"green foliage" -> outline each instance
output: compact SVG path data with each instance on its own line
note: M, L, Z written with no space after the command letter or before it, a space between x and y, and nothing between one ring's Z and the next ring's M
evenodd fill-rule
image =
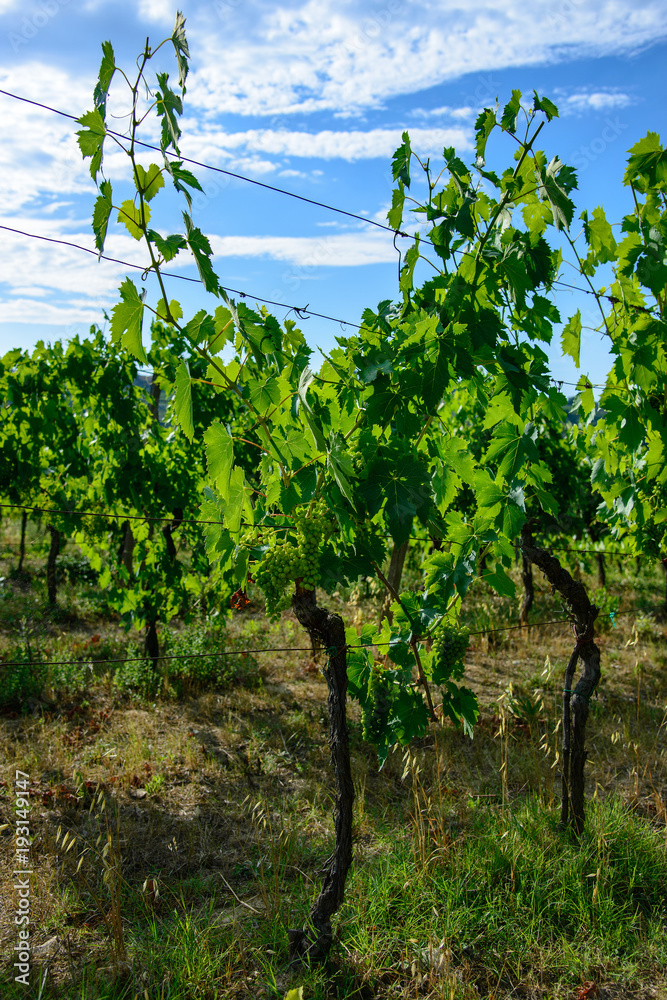
M253 578L264 594L269 617L278 616L296 595L353 583L362 575L376 574L388 540L399 546L419 529L442 543L423 563L423 593L402 595L393 630L386 623L349 645L350 691L366 712L368 728L386 756L387 747L425 732L429 676L443 688L443 711L470 730L477 712L474 694L456 686L447 671L460 669L443 650L436 668L420 643L465 598L481 557L489 560L484 580L502 595L514 593L509 573L515 541L529 513L558 518L559 505L541 440L543 425L565 419L567 401L552 383L544 350L560 317L548 298L563 257L547 239L569 240L576 177L569 165L534 148L540 131L559 111L536 93L530 108L516 89L501 114L487 108L477 121L476 161L468 166L448 147L436 180L430 162L419 159L406 132L391 164L395 183L389 224L400 227L414 170L422 170L428 195L412 209L425 228L406 250L399 281L399 305L386 301L364 312L359 333L339 340L318 371L310 369L310 350L292 321L281 326L267 311L232 301L219 286L208 238L191 220L189 194L199 183L167 155L179 146L188 59L183 17L179 14L171 40L177 56L180 93L170 89L167 73L158 73L154 111L160 123L164 171L138 172L133 145L127 145L138 197L120 207L125 224L146 243L161 296L155 309L128 280L121 286L112 324L113 339L142 360L141 321L145 308L171 323L170 342L162 341L160 356L175 394L174 416L181 430L186 465L206 447L207 476L183 486L181 509L199 493L208 559L229 589L244 591ZM182 592L182 569L159 553L152 534L136 533L142 566L151 578L140 599L127 590L123 614L137 626L178 613ZM190 250L204 288L222 300L214 315L203 309L188 319L177 302L168 300L160 268L170 254ZM182 233L163 238L148 226L148 196L155 221L160 207L160 181L167 173L186 202ZM495 131L510 133L517 144L513 165L498 174L485 170L483 157ZM465 410L483 416L472 435L451 432L447 417L453 390L465 400ZM594 213L586 226L597 260L608 259L614 246L603 216ZM128 94L132 144L138 132L137 97L154 50L147 46ZM197 377L215 383L213 405L199 424L193 410ZM375 680L365 643L388 640L390 666ZM241 434L219 413L225 399L245 415ZM578 357L581 326L574 320L566 327L565 348ZM96 133L84 137L85 155L99 155ZM626 416L624 437L640 435L639 427ZM631 268L643 257L629 246L625 259ZM101 237L104 212L100 206L95 233ZM425 254L431 270L420 285ZM206 368L198 377L193 359ZM243 461L249 447L255 460Z
M580 393L581 407L588 416L587 442L592 462L592 484L602 498L601 515L609 521L617 538L626 537L635 550L656 559L665 557L664 526L667 515L667 341L666 325L667 249L667 211L665 203L667 157L657 134L650 132L631 148L624 183L631 188L635 209L621 221L622 240L617 243L603 210L596 208L592 217L582 214L589 254L578 258L583 276L593 276L599 264L611 264L614 278L610 286L596 293L603 319L601 329L609 340L614 360L597 411L584 391Z
M0 706L20 708L26 705L30 699L38 699L41 695L47 682L49 667L41 661L34 661L28 651L22 646L10 646L5 657L6 661L12 665L4 666L0 659L0 674L2 682L0 686Z
M259 688L263 682L256 659L250 654L235 654L229 646L225 628L223 623L205 626L203 622L194 622L179 632L170 632L164 651L165 655L179 658L165 660L165 673L170 688L180 695L197 693L212 688L217 690L226 689L239 684L249 688Z
M127 277L122 284L120 290L121 302L113 307L111 327L112 338L115 343L119 342L125 347L142 363L146 363L146 355L142 343L142 324L144 307L145 291L140 295L132 281ZM127 208L123 214L123 220L135 238L141 238L142 231L140 227L127 213Z
M79 582L91 584L96 584L99 578L99 572L92 567L88 558L80 556L66 554L59 557L57 567L57 572L59 579L66 580L71 583Z
M162 677L155 672L151 659L135 658L117 666L113 681L116 688L122 692L137 693L145 697L155 697L159 693L162 683ZM130 647L131 652L137 656L139 649Z

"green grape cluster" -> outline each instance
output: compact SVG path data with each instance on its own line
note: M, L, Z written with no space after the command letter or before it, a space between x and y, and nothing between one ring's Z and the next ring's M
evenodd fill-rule
M433 675L437 684L451 677L458 679L462 677L464 672L463 657L469 645L469 629L456 623L444 621L435 629L433 645Z
M324 501L320 500L307 510L294 516L296 538L283 540L268 550L255 573L255 580L265 596L267 614L273 618L289 607L291 600L291 584L298 580L304 589L315 590L320 581L320 562L321 548L333 531L334 521Z
M287 542L282 542L268 550L259 566L255 572L255 581L265 596L267 615L271 618L277 617L281 612L289 607L290 601L289 587L291 583L300 573L297 550Z
M363 737L366 741L376 744L380 743L384 734L391 707L391 702L389 696L389 686L383 675L383 671L377 667L373 667L368 686L368 699L362 709L362 725Z
M320 557L322 547L333 531L333 520L325 502L320 499L309 512L295 515L295 525L297 530L298 542L297 550L300 558L299 568L303 571L295 579L301 576L301 584L304 589L315 589L320 582Z

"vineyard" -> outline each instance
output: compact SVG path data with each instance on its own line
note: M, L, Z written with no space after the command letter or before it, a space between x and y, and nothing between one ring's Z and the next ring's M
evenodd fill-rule
M667 655L667 335L667 155L653 132L630 149L624 178L635 209L622 220L607 220L603 208L576 206L576 171L537 145L559 110L548 98L514 91L504 107L485 108L476 121L473 165L447 147L439 164L420 158L406 131L392 161L394 188L386 225L401 253L396 297L366 309L354 332L318 361L299 327L304 310L280 323L265 306L234 299L215 271L210 242L192 219L192 195L203 187L179 149L190 54L180 13L173 34L154 50L147 41L132 79L106 41L92 108L78 119L78 144L98 188L91 223L100 258L113 225L134 237L145 258L140 283L125 277L106 333L9 353L0 359L0 820L2 995L85 998L341 997L646 998L667 995ZM579 368L583 315L561 316L553 295L571 280L592 299L612 362L605 384L565 386L552 378L545 349L555 337ZM181 254L195 262L207 307L185 317L168 266ZM17 863L30 868L30 929L16 941ZM117 133L106 104L124 86L127 132ZM175 54L178 85L150 64L164 44ZM104 174L110 145L126 152L124 178ZM493 165L509 139L516 152L504 170ZM181 199L182 231L173 227L172 196ZM15 952L29 971L14 974Z

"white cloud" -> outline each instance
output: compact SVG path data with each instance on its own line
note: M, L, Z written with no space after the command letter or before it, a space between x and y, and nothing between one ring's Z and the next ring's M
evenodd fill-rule
M570 94L561 99L555 98L561 114L565 114L606 111L616 108L626 107L634 103L633 98L623 92L615 91L596 91L592 92L581 92Z
M473 117L476 113L476 109L466 106L455 108L447 106L444 106L432 109L416 108L411 110L411 116L418 118L444 118L448 117L457 120L467 120Z
M216 165L231 158L235 150L289 157L331 159L342 159L350 162L370 158L390 158L401 141L402 129L381 129L344 131L328 130L312 133L297 131L261 129L230 133L208 129L203 132L189 134L185 151L193 158ZM441 152L444 146L455 145L459 149L472 149L471 135L460 127L445 129L410 129L412 147L427 154Z
M318 237L238 236L224 236L208 235L216 257L268 258L283 261L301 268L334 267L355 267L368 264L396 262L398 258L389 234L364 232Z
M327 129L316 119L310 132L293 129L293 113L323 111L336 118L356 114L356 125L367 110L380 108L393 96L418 92L475 73L469 95L463 87L460 107L415 108L407 118L425 127L410 129L414 150L429 155L451 144L461 151L471 149L471 121L478 108L503 96L493 74L501 70L632 51L667 37L667 4L660 0L550 0L530 5L514 0L388 0L372 5L354 0L189 0L187 30L193 57L183 129L184 154L256 177L278 172L290 177L319 174L301 160L318 158L331 164L389 158L400 141L401 128L383 127ZM0 96L5 141L0 144L0 212L6 224L93 246L89 218L96 189L75 140L76 123ZM3 269L0 278L0 320L42 323L93 322L116 300L117 287L126 270L65 247L44 244L3 233ZM369 232L331 232L321 237L243 235L210 237L220 258L270 259L313 276L320 268L396 262L396 254L388 234ZM0 71L0 87L78 114L91 107L93 80L32 59ZM632 104L631 92L592 85L554 95L563 115L604 112ZM176 7L165 0L113 0L121 28L124 16L173 25ZM353 200L367 205L370 217L385 222L386 179L384 175L373 188L355 190ZM132 261L143 260L143 250L129 236L111 235L106 249L113 256ZM245 128L245 122L226 134L218 124L229 113L261 116L268 129ZM127 175L127 157L109 145L104 167L111 179ZM90 18L111 0L82 0L80 7ZM15 0L0 0L0 15L10 10L24 12ZM109 109L124 112L115 83ZM156 124L149 118L143 138L157 140ZM200 178L210 195L222 179ZM221 227L209 209L205 224L207 231ZM187 266L188 255L171 263L170 270ZM159 154L148 152L140 161L159 160ZM76 7L61 2L62 16ZM19 53L19 60L35 53L27 48Z
M0 173L2 177L0 188L0 212L4 215L18 211L38 201L47 193L50 197L66 195L87 190L94 191L94 186L76 143L74 122L0 94L0 102L5 140L0 145ZM9 70L0 70L0 88L43 103L46 95L53 106L65 109L85 108L90 100L84 84L62 71L38 62L29 62Z
M194 11L189 26L193 52L198 53L190 91L191 99L213 116L227 112L276 116L321 110L349 113L379 106L392 95L416 92L470 73L492 74L499 69L630 51L667 37L667 7L662 0L571 0L527 5L521 0L484 0L471 5L458 0L395 0L376 12L369 12L368 5L350 0L306 0L277 5L266 0L247 0L233 11L222 4ZM495 85L491 79L489 96L471 95L465 102L473 106L495 97Z
M127 273L139 284L138 272L107 261L97 262L94 255L87 255L75 248L36 240L4 231L2 235L4 264L0 289L0 323L27 323L64 326L75 324L101 322L103 310L109 310L118 300L118 286ZM246 236L222 236L208 233L215 258L269 259L282 262L291 269L283 274L284 287L275 288L271 297L288 299L300 281L317 277L319 267L355 267L380 263L395 263L397 255L388 234L361 231L316 237ZM127 235L115 234L108 237L105 254L123 261L141 263L144 257L143 248ZM93 248L90 232L69 228L57 220L42 221L38 230L43 234ZM169 264L169 270L177 272L193 265L192 257L184 252ZM36 230L34 219L12 219L16 226L30 232Z
M166 22L175 23L177 5L170 0L140 0L138 7L139 16L145 20L156 22Z
M49 239L66 241L95 251L91 229L78 229L79 223L62 220L52 220L15 217L10 220L12 228L26 233L46 237L46 241L3 230L3 258L2 283L19 287L26 286L26 278L30 276L32 288L57 289L62 292L86 296L97 296L101 290L112 287L117 275L124 272L120 265L104 262L97 265L95 254L86 255L81 249L48 242ZM135 263L142 263L142 247L129 236L115 234L110 236L105 247L105 254Z

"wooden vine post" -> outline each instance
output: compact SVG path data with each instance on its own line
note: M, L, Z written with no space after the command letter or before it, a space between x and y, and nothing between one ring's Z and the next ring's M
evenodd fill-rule
M310 927L288 930L290 965L305 960L319 961L326 957L332 944L331 918L343 901L346 877L352 862L352 830L354 787L352 778L346 713L347 679L347 657L345 631L342 617L317 606L315 591L305 590L298 585L291 606L299 622L314 640L318 640L326 648L328 659L324 671L328 689L329 740L337 790L336 804L334 808L335 848L324 869L325 874L323 886L310 911Z
M591 603L581 582L575 580L550 553L534 544L529 525L522 530L521 550L525 558L539 567L550 582L553 592L559 592L569 609L576 641L566 669L564 682L562 724L562 788L561 823L574 831L578 837L583 831L585 819L584 792L584 770L587 753L585 747L585 734L590 700L600 680L600 650L594 641L594 624L600 610ZM583 668L576 687L572 687L577 661L582 660Z

